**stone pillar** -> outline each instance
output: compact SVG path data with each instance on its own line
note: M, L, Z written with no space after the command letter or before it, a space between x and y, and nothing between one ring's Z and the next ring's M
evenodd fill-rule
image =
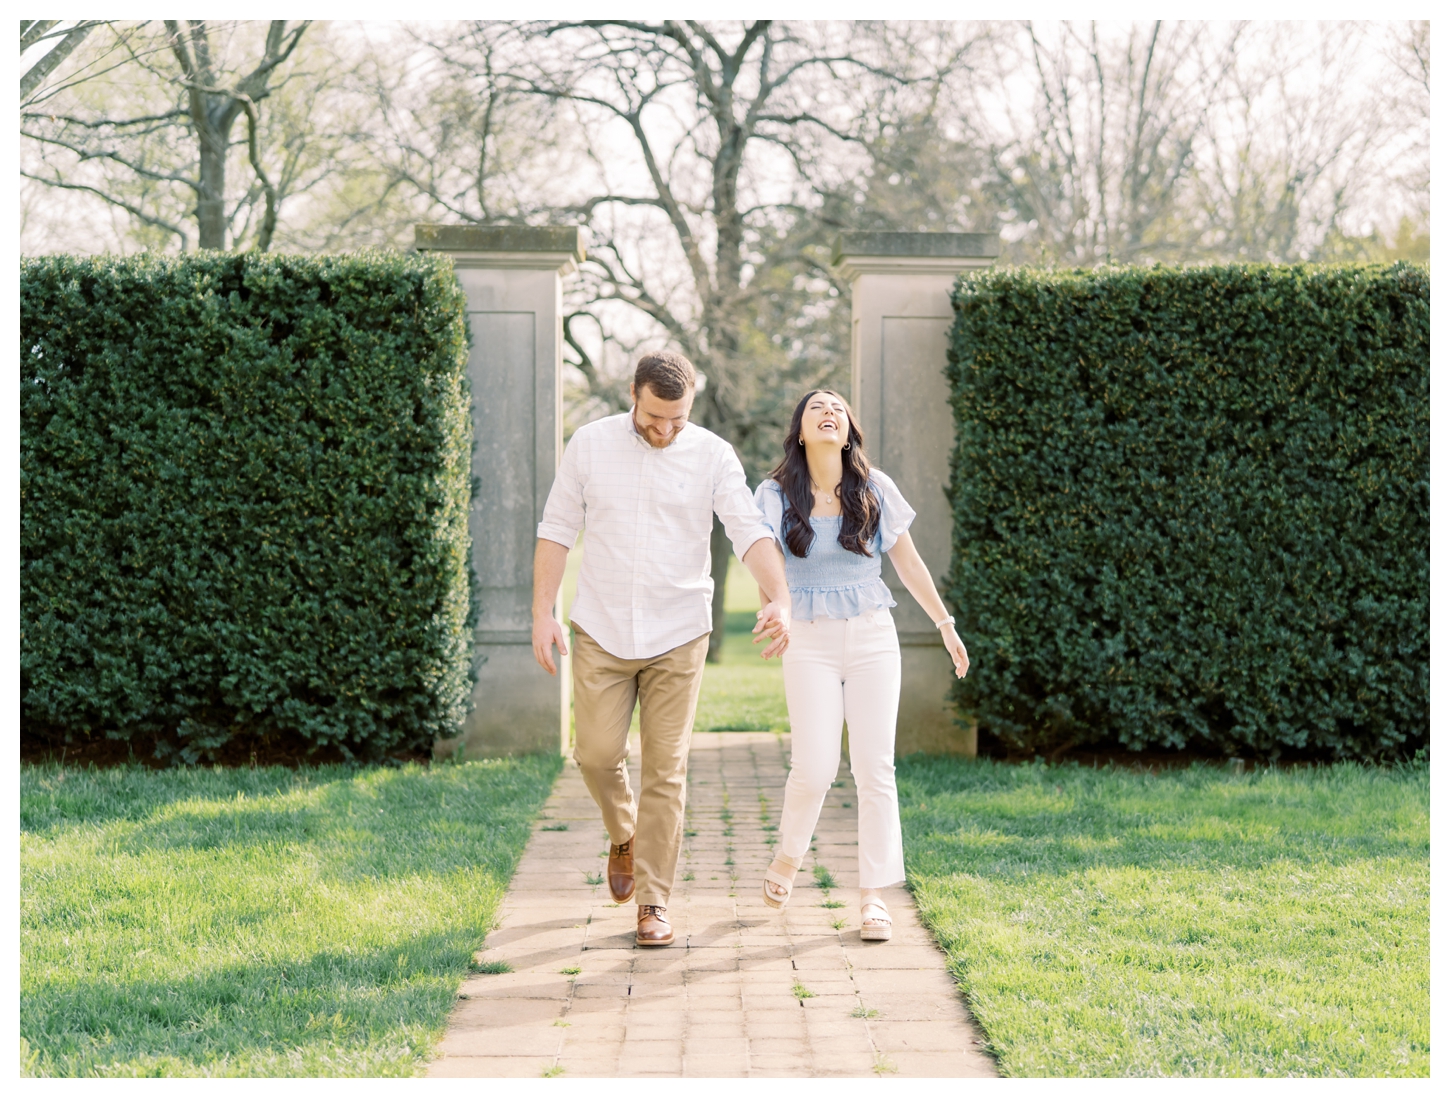
M952 310L948 296L956 276L965 269L989 266L1001 248L995 234L848 232L837 239L834 266L852 285L851 399L875 463L894 478L918 516L911 529L912 539L940 588L950 562L952 520L946 492L954 434L945 369ZM976 755L976 725L966 730L956 723L948 698L954 675L937 632L888 564L884 571L899 607L895 612L901 641L903 678L896 744L898 755L919 751Z
M472 340L469 363L475 444L472 471L479 488L471 504L472 563L482 589L482 608L475 635L475 660L480 669L462 738L438 741L434 755L450 755L462 744L464 758L568 751L570 716L570 674L568 660L552 678L534 662L531 643L532 563L537 529L562 451L562 278L573 273L585 255L580 230L573 227L454 226L417 225L415 249L450 254L465 294Z

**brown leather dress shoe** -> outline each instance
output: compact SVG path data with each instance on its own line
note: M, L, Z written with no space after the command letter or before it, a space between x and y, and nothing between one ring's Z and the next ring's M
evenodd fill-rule
M665 917L665 910L663 906L641 904L638 909L638 917L636 937L636 944L640 946L665 946L671 944L674 940L673 928Z
M608 857L607 870L608 883L611 895L616 902L622 904L632 898L635 890L634 867L633 836L621 844L611 844Z

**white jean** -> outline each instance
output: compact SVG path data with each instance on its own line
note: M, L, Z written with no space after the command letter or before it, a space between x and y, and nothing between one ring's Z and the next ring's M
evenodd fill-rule
M847 728L851 770L858 792L859 888L883 888L905 879L894 763L894 741L901 680L899 643L890 610L880 609L851 618L792 622L790 644L783 656L783 674L791 728L791 769L786 782L779 836L779 852L796 859L807 854L824 798L839 770L843 720Z

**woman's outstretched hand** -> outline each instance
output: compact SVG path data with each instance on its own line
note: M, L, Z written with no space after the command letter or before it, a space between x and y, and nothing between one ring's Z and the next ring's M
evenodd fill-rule
M940 631L945 646L953 661L956 676L960 678L964 677L970 665L970 660L964 645L953 626L945 624Z

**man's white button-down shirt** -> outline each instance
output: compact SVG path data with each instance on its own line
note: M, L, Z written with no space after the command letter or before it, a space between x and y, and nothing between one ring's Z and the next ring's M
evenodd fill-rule
M740 558L756 541L773 537L753 499L738 458L729 443L697 424L687 424L668 447L654 448L635 430L632 411L591 422L576 431L565 450L537 530L537 536L573 548L580 528L584 529L583 559L570 619L612 655L626 659L648 659L697 638L711 630L710 539L713 513L718 515Z

